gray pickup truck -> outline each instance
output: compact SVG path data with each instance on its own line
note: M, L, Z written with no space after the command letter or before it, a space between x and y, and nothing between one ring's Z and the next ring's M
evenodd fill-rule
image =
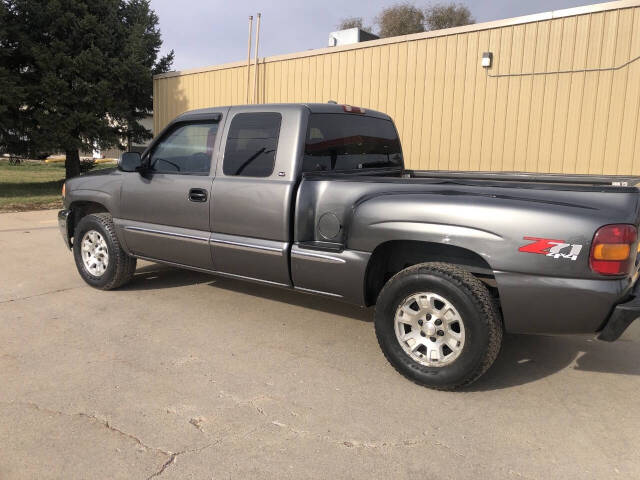
M640 313L637 228L640 218L638 177L611 177L416 171L405 169L399 137L391 118L383 113L334 103L254 105L204 109L184 113L168 125L143 154L125 153L117 168L67 180L59 223L67 247L72 248L79 273L89 285L103 289L119 288L133 278L137 258L330 297L363 306L375 305L375 332L388 361L404 376L431 388L452 390L472 383L490 367L498 354L505 332L540 334L598 333L600 339L614 341Z

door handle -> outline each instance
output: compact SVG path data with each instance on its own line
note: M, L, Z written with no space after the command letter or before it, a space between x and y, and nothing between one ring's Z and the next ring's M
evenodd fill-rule
M189 195L188 197L190 201L195 202L206 202L207 200L207 191L203 189L199 188L193 188L189 190Z

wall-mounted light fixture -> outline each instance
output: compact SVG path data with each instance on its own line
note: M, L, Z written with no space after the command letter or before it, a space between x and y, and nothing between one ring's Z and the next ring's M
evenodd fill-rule
M492 65L493 53L491 52L484 52L482 56L481 65L485 68L490 68Z

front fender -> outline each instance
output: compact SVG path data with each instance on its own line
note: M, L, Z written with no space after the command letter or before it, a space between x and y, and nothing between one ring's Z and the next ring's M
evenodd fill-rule
M75 202L87 202L100 204L115 217L118 217L120 212L119 203L123 174L117 170L107 170L107 171L84 175L67 180L66 185L66 190L65 207L68 208Z
M73 203L91 203L98 204L105 208L105 210L111 213L115 216L114 211L118 208L112 194L100 191L84 189L78 189L68 192L66 202L69 206L69 208L73 209Z

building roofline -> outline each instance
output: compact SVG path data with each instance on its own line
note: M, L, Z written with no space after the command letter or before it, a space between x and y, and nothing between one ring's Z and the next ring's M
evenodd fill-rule
M343 46L327 47L299 52L259 58L260 64L280 61L328 54L338 52L355 50L384 45L400 43L459 34L530 23L560 18L635 7L640 6L640 0L619 0L614 1L545 12L499 20L492 21L445 29L367 41ZM234 62L154 75L154 79L168 78L248 66L246 61Z

